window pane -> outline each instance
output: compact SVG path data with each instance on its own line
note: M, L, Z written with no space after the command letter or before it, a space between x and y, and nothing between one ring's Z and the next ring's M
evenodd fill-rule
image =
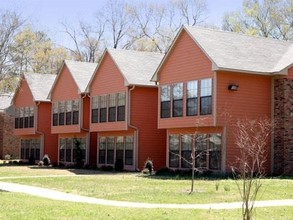
M123 136L117 136L116 141L116 161L119 160L123 161L121 162L124 163L124 140Z
M24 123L24 128L28 128L29 124L29 107L25 107L24 112L24 118L25 116Z
M207 115L212 113L212 97L210 96L208 97L201 97L200 100L200 114L203 115Z
M71 158L72 152L72 139L70 138L66 138L66 162L72 162L72 156Z
M220 170L221 166L221 147L222 141L221 134L211 134L209 140L209 168L212 169Z
M23 128L24 122L24 118L23 120L24 114L24 108L22 107L20 108L19 117L19 128Z
M19 115L20 113L18 108L15 108L15 127L16 129L19 128Z
M170 109L171 111L171 102L169 101L163 101L165 102L161 102L161 118L170 118L171 113Z
M121 93L118 93L118 104L117 102L118 106L125 106L125 92Z
M161 102L164 101L170 101L171 97L170 99L171 96L170 95L171 87L168 85L164 85L166 86L161 86L160 93L161 91Z
M116 107L109 107L109 112L108 116L109 114L109 119L108 120L109 122L113 122L116 121Z
M195 138L196 143L195 148L195 157L197 158L196 161L196 167L199 168L207 168L207 136L206 134L202 134L200 135L196 135Z
M75 100L73 100L72 109L73 113L72 124L77 125L75 124L79 124L79 100L77 99Z
M63 101L61 102L59 102L59 125L64 125L64 119L65 115L64 117L65 107L65 102Z
M92 123L98 123L98 122L99 116L98 118L99 113L99 109L92 109Z
M202 97L207 96L211 96L212 94L212 79L204 79L200 81L200 96Z
M191 157L192 151L192 135L183 135L181 138L181 156L182 158L181 163L181 167L184 168L191 168L192 161Z
M64 161L65 157L64 159L65 153L65 139L61 138L60 140L59 153L59 161L64 162Z
M118 113L117 117L117 121L125 121L125 106L118 106L118 110L117 115Z
M176 83L178 84L174 84L173 87L173 98L174 100L178 100L183 99L183 83Z
M99 142L99 163L104 164L105 162L105 157L106 141L106 137L100 137Z
M107 137L107 164L114 164L114 154L115 142L115 138L113 137Z
M58 113L54 113L53 116L53 126L58 126Z
M128 165L133 165L133 138L132 136L128 136L126 137L125 138L125 164Z
M186 115L188 116L192 116L197 115L198 108L197 107L198 103L197 105L197 98L188 98L187 101L186 106L187 104L187 110L186 108L187 112Z
M29 116L29 126L30 128L34 127L34 107L30 107Z
M180 143L179 139L179 135L170 135L169 138L169 166L172 167L179 167L179 143Z
M187 98L193 98L197 97L198 91L198 82L196 79L195 81L191 81L187 82Z
M173 117L179 117L183 116L183 101L182 99L180 100L173 100Z
M106 122L107 120L107 108L101 108L100 111L100 122Z
M91 103L92 109L97 109L98 107L98 96L94 96L96 97L92 97L92 99Z
M71 125L72 121L71 116L72 118L72 102L71 100L67 100L66 103L66 125Z

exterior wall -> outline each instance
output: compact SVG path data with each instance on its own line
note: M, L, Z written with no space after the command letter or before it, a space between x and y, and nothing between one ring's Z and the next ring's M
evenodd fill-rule
M99 66L91 85L90 91L91 97L99 95L103 95L117 93L122 92L127 90L124 84L124 79L123 77L117 68L115 64L108 53L106 53L102 61ZM111 131L115 130L118 131L123 130L127 130L127 120L121 122L94 123L90 123L90 131ZM127 113L127 106L125 110ZM127 101L126 99L126 107L127 105Z
M64 65L60 73L58 74L62 74L59 76L57 81L52 92L51 97L52 103L58 101L62 101L78 99L80 100L80 110L82 105L81 102L82 102L81 98L79 94L78 87L72 76L69 71L69 70L66 65ZM52 126L51 130L53 134L66 133L73 133L80 132L80 125L82 117L83 117L81 113L83 111L79 111L79 124L75 125L53 126ZM85 114L89 114L87 113L85 112Z
M51 163L57 163L58 155L58 135L54 134L51 134L51 103L49 102L43 102L38 105L38 115L37 122L38 124L37 129L37 133L38 133L43 137L44 147L43 151L43 155L48 154L48 155L50 159Z
M90 141L89 158L89 164L91 167L95 167L97 163L97 132L90 132Z
M0 158L3 159L5 158L5 155L10 155L12 160L13 159L18 159L20 156L20 139L16 136L13 135L14 123L14 117L4 113L0 113Z
M131 96L130 119L130 124L138 128L138 168L142 169L146 160L149 159L153 160L154 169L158 170L158 169L166 166L166 130L164 129L159 130L157 127L157 111L158 105L157 98L158 88L135 87L135 89L131 91L130 98Z
M226 140L226 146L223 146L225 154L224 157L226 160L226 170L229 171L231 166L235 163L236 157L239 153L235 145L235 127L238 120L244 119L271 118L272 98L272 81L271 77L258 75L234 73L230 72L217 72L216 99L216 109L217 113L216 118L216 124L225 128ZM268 171L270 168L270 161L271 147L268 145L267 152L267 161L266 166ZM231 91L227 89L230 84L235 84L239 85L238 91Z
M275 174L293 175L293 121L292 113L293 105L293 95L292 91L293 85L293 79L284 78L274 79L274 87L275 91L274 98L275 105L274 106L274 115L276 123L276 127L274 133L274 168L273 170ZM293 76L293 68L291 68L290 72Z
M21 82L19 89L17 90L17 94L15 94L15 97L13 101L15 103L13 103L16 108L23 107L32 106L36 107L36 106L33 100L33 96L29 87L28 84L25 79L22 79ZM35 134L35 130L36 122L34 128L28 128L14 129L14 135L25 135L29 134L31 135ZM35 114L36 116L36 111Z
M213 78L212 65L211 61L207 57L197 45L195 44L193 39L183 30L177 41L173 47L160 70L159 77L159 82L160 86L168 84L191 81L192 80L208 78ZM196 123L200 125L207 126L213 126L213 115L205 116L193 116L172 118L168 118L160 119L160 104L159 102L158 113L159 120L158 123L158 128L172 128L189 127L193 127ZM185 115L186 101L186 94L184 94L183 101L183 111Z

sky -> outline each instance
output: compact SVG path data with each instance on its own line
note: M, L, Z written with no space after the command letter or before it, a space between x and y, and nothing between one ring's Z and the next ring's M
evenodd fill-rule
M46 32L53 39L58 41L62 45L66 44L64 34L61 22L67 21L66 22L73 25L80 20L86 21L93 18L93 16L108 0L0 0L0 10L5 10L7 9L14 10L21 13L22 17L29 19L38 29ZM222 18L225 12L233 11L241 9L242 3L243 0L207 0L208 8L208 17L206 23L220 25L222 21ZM142 0L131 0L134 1L144 1ZM160 1L162 0L155 0Z

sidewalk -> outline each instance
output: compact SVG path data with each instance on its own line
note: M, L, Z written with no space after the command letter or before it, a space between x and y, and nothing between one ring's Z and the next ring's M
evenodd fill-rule
M176 209L235 209L243 207L241 202L223 203L201 204L159 204L141 203L133 202L119 201L107 200L76 195L43 188L12 183L4 182L0 182L0 190L4 191L22 193L41 197L56 200L94 204L109 206L121 207L138 208L153 208ZM289 199L285 200L274 200L260 201L256 201L254 207L262 207L285 206L293 206L293 199Z

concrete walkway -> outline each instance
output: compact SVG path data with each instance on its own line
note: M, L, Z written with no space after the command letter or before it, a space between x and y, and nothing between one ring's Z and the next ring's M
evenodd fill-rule
M235 209L243 207L241 202L223 203L201 204L159 204L141 203L133 202L119 201L107 200L89 197L76 195L43 188L13 183L4 182L0 182L0 190L4 191L22 193L41 197L56 200L94 204L109 206L121 207L138 208L153 208L176 209ZM293 206L293 199L289 199L285 200L276 200L260 201L256 201L254 207L262 207L285 206Z

